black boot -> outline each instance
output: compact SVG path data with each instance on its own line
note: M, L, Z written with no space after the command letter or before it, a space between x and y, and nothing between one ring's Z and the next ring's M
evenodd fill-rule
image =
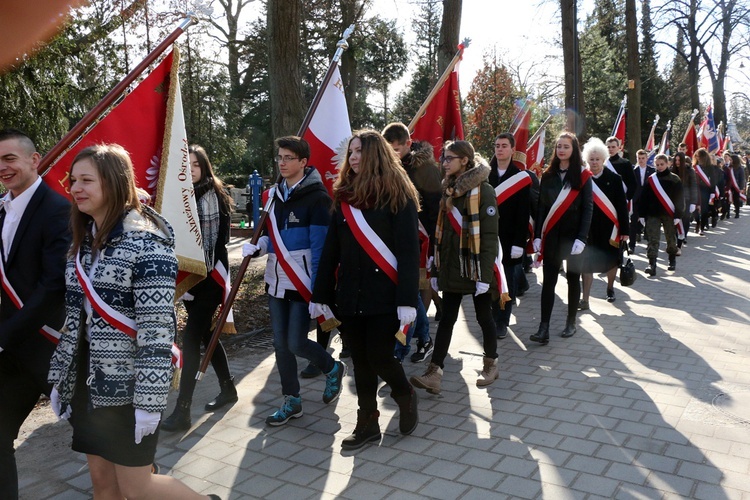
M238 402L238 395L234 383L234 377L230 377L229 379L220 382L220 394L212 401L206 404L204 409L207 411L214 411L230 403Z
M379 428L378 419L380 414L377 410L370 412L362 410L358 410L357 415L357 423L353 433L342 441L342 449L347 450L355 450L360 448L369 442L381 440L381 433Z
M567 319L565 328L561 334L561 337L566 338L572 337L577 331L576 324L576 318L572 317Z
M416 391L410 386L410 394L399 396L394 396L394 399L397 403L399 407L399 430L404 435L409 435L415 430L419 422L418 409L418 397Z
M167 432L172 432L188 430L191 426L190 408L191 404L191 400L183 400L178 398L177 403L172 414L161 423L160 429Z
M656 257L651 258L650 256L649 261L649 266L646 268L645 273L649 276L654 277L656 274L657 265L656 264Z
M530 341L538 342L544 345L548 344L549 338L549 322L542 322L539 326L537 333L530 336Z
M676 267L676 256L674 255L670 255L669 258L668 270L671 271L675 271Z

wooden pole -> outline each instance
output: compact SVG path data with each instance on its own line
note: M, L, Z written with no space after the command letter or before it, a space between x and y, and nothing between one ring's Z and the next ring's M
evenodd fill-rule
M252 256L245 256L240 266L226 301L222 306L220 315L216 323L214 331L207 347L195 380L201 380L207 369L218 342L230 310L250 262ZM321 84L305 117L297 135L302 137L307 130L314 114L331 79L334 70L339 63L342 52L348 48L347 40L355 28L353 23L344 32L342 38L337 44L337 49ZM274 198L269 199L251 240L251 244L257 244L269 213ZM276 180L276 184L280 183L282 179L280 175Z

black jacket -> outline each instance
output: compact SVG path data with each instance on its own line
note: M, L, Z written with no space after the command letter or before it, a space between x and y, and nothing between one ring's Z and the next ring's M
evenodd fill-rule
M626 197L628 200L633 199L636 188L636 181L634 173L634 167L628 159L616 155L609 158L610 162L615 169L617 173L621 178L626 187Z
M674 219L682 218L684 210L684 197L682 184L678 176L666 169L662 172L657 172L654 174L658 179L665 192L674 204L675 210ZM666 214L666 210L652 188L650 183L647 183L641 198L641 208L639 212L639 217L660 217Z
M590 228L593 210L592 182L590 178L581 188L579 193L569 208L547 234L545 244L545 255L551 255L559 253L568 254L575 239L577 239L586 244ZM535 238L541 238L542 227L547 216L558 195L563 187L563 182L557 174L543 175L541 182L538 212L535 222Z
M645 175L643 181L643 183L641 182L640 167L636 166L633 170L636 183L636 188L632 199L633 203L633 211L637 219L640 205L640 201L643 191L644 186L647 184L649 176L656 172L655 168L651 166L646 167Z
M599 178L592 178L593 181L603 193L610 201L615 208L620 228L619 235L629 235L629 217L625 195L622 189L622 181L620 177L608 169L604 168ZM594 205L588 245L607 249L610 245L609 241L612 231L614 225L607 215L595 204Z
M387 208L362 210L364 218L394 254L398 262L398 286L376 264L358 243L345 220L340 205L335 209L324 245L313 290L312 302L335 306L334 312L345 316L395 314L397 306L416 307L418 298L419 268L418 219L415 204L410 201L405 208L394 214Z
M401 161L403 167L420 195L421 210L418 215L419 220L422 224L430 237L430 254L434 245L434 237L442 191L441 187L442 177L440 167L435 163L432 146L426 142L414 142L412 149Z
M521 262L521 258L511 260L510 255L512 246L524 248L530 236L528 227L531 203L531 185L527 185L509 197L502 203L498 205L498 234L503 252L503 262L513 265ZM503 182L521 172L515 164L511 163L503 176L499 177L495 158L493 158L495 166L491 166L488 182L494 189Z

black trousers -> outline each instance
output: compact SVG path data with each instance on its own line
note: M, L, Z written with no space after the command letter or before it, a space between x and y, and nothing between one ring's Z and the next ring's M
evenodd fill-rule
M180 382L180 389L178 399L191 401L196 383L195 378L199 368L200 360L200 349L201 341L207 348L213 333L211 326L213 316L223 299L223 291L217 283L215 287L211 287L206 294L202 294L189 301L184 302L187 313L187 319L183 337L183 367ZM211 364L220 382L229 380L231 376L228 365L227 355L220 341L211 357Z
M340 316L341 324L339 329L351 351L359 409L369 413L377 410L377 390L379 382L378 377L382 378L391 388L391 396L396 397L410 394L412 389L407 379L402 366L393 355L395 336L399 328L399 321L394 307L393 314L379 315L368 315Z
M543 280L541 298L541 322L545 323L549 323L554 305L555 295L555 290L562 262L562 254L553 253L544 255L543 266ZM581 286L581 277L580 272L573 272L570 270L580 271L580 262L571 262L571 260L576 261L580 261L580 255L576 256L569 256L566 268L566 277L568 285L568 307L567 320L574 320L576 316L580 298Z
M431 362L443 368L445 358L450 347L453 330L464 294L453 292L443 292L442 302L443 306L443 314L437 329L434 351L432 357ZM492 294L488 292L477 296L472 294L476 315L476 319L482 329L484 357L497 358L497 340L492 311Z
M49 394L50 390L50 385L27 369L15 357L4 351L0 355L0 499L16 500L18 496L18 481L14 445L14 441L17 437L21 426L34 407L42 393Z

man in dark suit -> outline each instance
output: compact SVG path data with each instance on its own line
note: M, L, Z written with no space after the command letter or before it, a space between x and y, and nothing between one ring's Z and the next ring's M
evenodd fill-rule
M18 486L14 442L25 419L34 407L42 393L49 395L51 388L47 381L49 362L57 341L56 335L64 320L65 260L71 241L68 227L70 203L45 184L37 172L40 156L30 138L19 130L0 130L0 180L8 192L4 197L0 211L0 251L3 279L0 301L0 499L18 499Z
M645 185L649 176L655 173L655 168L647 165L648 157L648 152L642 149L637 151L637 166L633 169L636 185L632 201L633 203L633 212L631 216L630 225L629 246L631 253L635 251L636 238L640 239L641 234L644 228L637 219L643 216L639 215L640 199Z
M628 159L621 157L622 149L622 145L620 141L617 137L613 136L607 139L606 144L610 156L609 161L617 174L621 177L625 187L626 199L629 201L633 199L634 193L636 186L632 163Z

